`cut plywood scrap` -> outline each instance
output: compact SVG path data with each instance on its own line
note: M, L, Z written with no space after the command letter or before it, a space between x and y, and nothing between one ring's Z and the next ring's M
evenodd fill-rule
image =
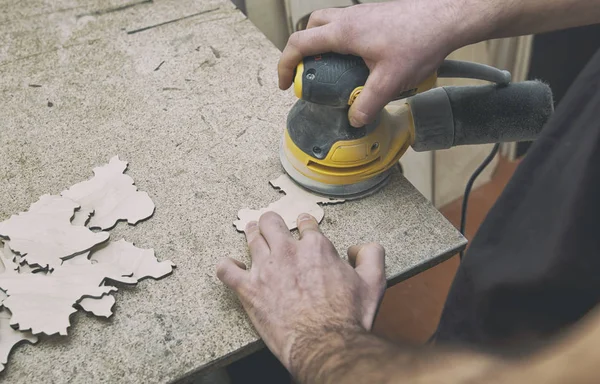
M300 187L289 178L286 174L283 174L269 183L274 187L286 193L286 195L277 201L270 204L265 208L254 210L246 208L238 211L238 220L233 223L239 231L244 231L248 222L257 221L264 212L273 211L279 214L284 220L290 230L297 228L297 217L303 213L307 213L313 216L320 223L324 216L324 209L318 204L333 204L342 203L346 200L340 199L333 199L313 194Z
M133 179L129 176L124 174L128 163L120 160L118 156L114 156L107 165L93 168L94 175L91 179L79 183L62 192L61 195L79 203L82 207L74 214L73 225L84 225L89 218L88 226L92 228L107 229L111 228L120 220L125 220L132 225L151 216L154 212L155 207L149 195L145 192L138 191Z
M91 263L103 264L108 263L118 265L125 270L134 272L132 277L138 280L148 277L159 279L171 273L175 264L169 260L159 262L156 257L153 249L144 249L136 247L132 244L122 239L118 241L113 241L98 247L94 249L90 257Z
M105 232L94 233L85 227L72 225L70 221L74 211L79 205L65 197L47 195L43 195L37 202L31 205L28 211L15 215L0 223L0 236L9 239L8 243L11 249L22 256L23 261L27 261L28 265L54 268L61 265L62 259L87 251L94 246L103 242L109 238L109 234Z
M109 318L113 314L112 309L115 303L115 299L111 294L105 295L99 298L84 298L78 303L81 308L87 312L94 314L96 316Z
M99 298L117 289L109 286L100 285L107 279L129 284L134 284L138 281L131 277L132 271L125 271L122 266L113 263L97 264L84 265L64 265L48 274L6 274L0 275L0 288L4 290L8 296L2 304L13 313L9 324L16 325L22 330L31 330L33 334L43 333L50 335L57 333L65 335L70 324L69 316L77 310L73 306L81 299L87 297Z
M13 329L10 324L11 313L5 309L0 309L0 371L3 371L8 360L8 357L12 349L18 344L25 341L29 342L33 344L37 343L38 337L29 332L25 331L25 332Z

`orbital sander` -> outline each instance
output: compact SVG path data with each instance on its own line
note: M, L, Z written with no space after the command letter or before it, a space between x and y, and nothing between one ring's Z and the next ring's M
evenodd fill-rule
M396 95L395 100L401 102L388 104L371 124L358 128L351 126L348 119L349 108L359 95L369 75L369 69L361 57L332 53L305 57L298 65L294 77L294 93L299 99L290 110L280 148L280 160L285 171L297 184L314 193L333 198L355 199L367 196L377 191L387 183L394 167L410 145L416 152L444 149L462 145L534 140L553 111L553 100L550 88L540 81L511 82L511 73L486 65L466 61L445 60L435 73L418 86ZM491 84L473 86L436 87L437 78L469 78L487 81Z

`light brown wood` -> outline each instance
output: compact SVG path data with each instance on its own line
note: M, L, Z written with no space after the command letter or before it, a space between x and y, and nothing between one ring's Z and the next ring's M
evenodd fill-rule
M24 332L11 328L10 321L11 315L9 311L5 309L0 309L0 372L3 371L8 360L8 357L12 349L18 344L24 341L34 344L38 342L38 337L30 333L32 332Z
M9 355L11 351L15 346L23 341L28 341L35 344L39 339L29 332L23 332L12 328L10 325L11 312L4 308L0 308L0 372L4 370ZM14 261L16 255L10 251L9 247L0 242L0 282L4 276L18 275L19 266ZM8 297L1 289L0 291L0 305Z
M145 192L138 191L133 179L124 173L127 168L128 162L120 160L118 156L113 156L108 164L93 169L94 175L91 179L76 184L60 194L78 203L82 206L75 214L72 221L74 225L84 225L88 222L87 226L91 228L108 229L114 227L118 221L124 220L133 225L153 215L155 207L149 195Z
M96 316L109 318L113 313L112 308L115 303L115 299L112 295L108 294L98 298L90 297L83 298L77 303L79 307L85 311L93 314ZM67 260L63 261L63 265L91 265L94 263L89 259L90 251L74 257ZM114 291L117 291L116 287Z
M118 241L113 241L95 248L91 254L90 261L96 265L105 265L105 264L118 266L124 271L132 271L132 278L140 280L150 277L154 279L159 279L170 274L175 266L173 262L169 260L160 262L156 259L155 254L153 249L144 249L133 246L135 245L122 239Z
M22 260L27 262L31 266L36 266L54 268L60 266L62 259L84 252L96 245L108 240L109 234L105 232L95 233L84 227L72 225L70 221L78 204L64 197L49 195L43 195L36 203L32 204L27 212L19 213L0 223L0 236L8 239L7 243L11 250L22 256Z
M251 221L257 221L264 212L273 211L279 214L284 220L287 226L291 230L297 228L296 218L302 213L307 213L313 216L320 223L324 216L324 211L320 204L335 204L342 203L346 200L338 199L331 199L313 194L300 187L291 180L286 174L283 174L269 183L274 187L285 193L285 196L264 208L256 210L246 208L238 211L238 220L233 223L239 231L244 231L246 224Z
M8 296L2 304L12 312L10 324L22 330L31 330L33 334L43 333L50 335L57 333L66 336L69 323L69 316L77 310L72 306L83 297L100 297L117 289L101 285L106 278L128 284L135 284L137 279L130 277L133 271L125 271L122 266L115 263L98 264L64 265L47 274L38 273L34 274L3 274L0 280L0 286Z
M108 294L98 298L83 298L78 304L82 309L95 315L95 316L108 318L113 315L112 308L116 301L113 295Z

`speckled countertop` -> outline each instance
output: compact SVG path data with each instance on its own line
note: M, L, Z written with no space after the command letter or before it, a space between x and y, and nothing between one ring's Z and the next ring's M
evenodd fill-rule
M135 288L122 288L117 292L113 318L104 321L80 311L73 316L69 336L44 338L37 346L23 345L15 349L0 380L7 382L93 382L132 383L167 382L237 359L261 347L261 342L232 293L221 284L214 274L216 261L226 255L249 261L244 238L232 225L240 207L260 208L279 197L267 182L282 173L276 150L287 112L295 100L292 93L278 90L275 71L280 52L227 0L161 0L147 1L54 0L24 0L3 5L0 23L0 221L26 208L42 194L56 193L91 176L91 170L116 155L129 162L129 173L141 190L148 192L157 206L154 217L134 227L121 223L111 233L113 241L123 237L141 247L155 249L158 259L172 259L178 266L172 275L160 281L144 280ZM382 192L363 200L325 207L326 216L321 227L340 250L360 241L381 241L387 251L387 273L391 284L436 264L465 245L466 241L400 174L394 174L391 182ZM141 31L145 27L196 14L178 21Z

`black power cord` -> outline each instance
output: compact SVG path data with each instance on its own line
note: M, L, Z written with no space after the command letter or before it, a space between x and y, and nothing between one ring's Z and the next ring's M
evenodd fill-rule
M489 154L472 174L466 185L463 197L462 205L461 209L460 232L465 237L465 231L467 215L467 211L469 196L474 183L477 178L482 172L491 162L496 155L499 149L500 144L496 143ZM460 259L462 260L464 254L464 250L460 252Z

